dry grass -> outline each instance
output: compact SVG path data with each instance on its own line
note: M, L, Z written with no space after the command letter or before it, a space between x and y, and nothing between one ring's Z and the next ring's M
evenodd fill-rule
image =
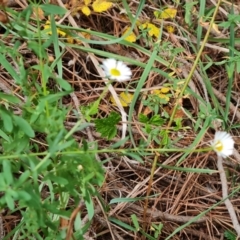
M131 214L136 214L138 221L145 231L153 236L153 232L150 228L152 223L163 223L163 230L160 239L164 239L172 233L175 229L209 208L222 199L222 192L219 174L202 174L166 169L159 167L155 170L146 216L144 217L145 199L150 177L153 155L145 157L143 164L124 156L113 153L106 153L97 155L98 160L110 159L104 166L106 171L104 185L98 190L104 202L109 207L108 211L103 210L98 198L95 202L96 213L91 226L85 239L114 239L118 240L145 239L140 232L133 233L112 222L107 218L112 217L132 226ZM105 82L100 78L96 63L100 64L104 57L90 54L73 48L67 47L62 57L64 78L72 85L74 91L71 95L64 98L64 104L70 106L75 110L79 111L79 106L85 106L97 100L105 88ZM184 8L179 6L175 22L164 21L164 26L170 24L176 27L175 33L169 35L164 28L162 42L169 42L172 47L181 47L186 49L174 59L169 52L160 52L161 57L172 64L172 68L168 68L159 63L155 63L155 67L169 73L174 69L177 78L185 79L188 75L197 53L193 52L190 44L196 45L196 29L198 22L197 15L198 9L197 5L192 17L193 25L191 29L184 22ZM197 239L205 239L222 240L225 229L232 229L232 223L225 205L221 204L174 236L172 239L192 240ZM82 15L79 19L75 18L73 23L67 18L61 23L66 25L75 23L83 28L120 37L126 26L130 24L128 19L119 14L121 4L103 13L94 13L88 17ZM212 65L207 71L215 95L224 107L226 100L227 74L224 66ZM181 164L182 168L216 169L216 155L212 153L193 153L188 155ZM91 48L96 48L147 63L149 56L132 47L127 47L121 44L103 45L90 45ZM192 130L196 123L184 115L183 126L189 127L185 130L171 131L169 136L172 141L182 135L181 141L176 142L177 147L184 148L189 146L198 134ZM210 55L212 62L219 62L227 57L228 45L221 43L216 43L208 41L201 57L201 62L210 61L205 57ZM106 141L96 132L93 124L89 129L75 134L80 143L82 138L97 142L100 149L110 147L112 143L121 140L121 126L117 136L110 141ZM142 130L142 125L138 121L138 115L147 110L139 99L135 107L135 111L131 125L135 143L137 146L140 140L147 140L147 136ZM0 90L6 93L13 93L18 96L24 101L24 94L2 67L0 67ZM198 66L189 85L193 92L211 103L201 73L201 67ZM167 80L157 73L151 72L142 90L142 98L146 97L154 89L160 89ZM144 69L131 65L133 76L131 83L113 83L113 87L117 93L126 89L130 92L134 92L138 81ZM229 174L228 183L230 193L239 183L238 162L234 157L224 163ZM234 80L230 121L239 122L240 115L238 111L239 97L239 76L236 72ZM107 92L100 105L96 119L105 117L112 111L119 111L109 100L111 93ZM28 50L26 43L23 40L18 52L24 57L24 66L30 66L38 61L34 53ZM159 156L158 163L174 167L183 153L170 153ZM182 105L196 118L199 111L199 101L191 95L190 99L182 99ZM150 20L154 18L153 10L160 9L156 1L148 1L141 15L141 20ZM5 232L9 232L14 226L16 221L20 220L20 215L7 216L3 214L3 223ZM229 5L223 2L216 19L221 22L226 20L226 15L229 11ZM112 199L119 198L136 198L143 197L143 199L128 203L109 204ZM72 111L67 115L66 128L71 128L77 121ZM212 138L214 132L210 128L204 138L198 143L201 147ZM28 5L28 1L20 0L13 7L20 12ZM234 206L237 216L239 217L239 197L237 193L231 200ZM211 37L228 38L228 31L211 32ZM130 8L134 14L138 5L138 1L131 1ZM168 107L170 111L176 101L173 97ZM11 36L2 40L5 45L12 46L8 40ZM129 140L124 146L129 149L134 146ZM136 43L143 47L147 47L142 39ZM209 0L206 5L214 7L215 1ZM103 40L98 37L91 35L91 40ZM152 142L148 146L153 148L157 147L156 143ZM49 55L54 55L53 49L49 48ZM69 67L68 62L74 59L74 64ZM238 25L236 31L236 37L240 34ZM161 5L173 4L170 0ZM239 142L235 136L236 150ZM235 10L239 12L239 6L235 5ZM56 89L56 85L52 85L51 89ZM238 136L238 129L233 132ZM37 141L42 142L41 135ZM10 64L16 64L9 59ZM44 149L44 142L40 148ZM21 111L20 107L15 111ZM152 45L147 48L152 49Z

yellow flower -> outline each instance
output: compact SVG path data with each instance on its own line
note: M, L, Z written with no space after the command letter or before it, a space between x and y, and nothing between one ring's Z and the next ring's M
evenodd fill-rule
M109 2L105 0L98 0L94 1L92 5L94 12L96 12L100 13L106 11L112 7L113 3L111 2Z
M174 33L175 29L173 26L169 25L168 25L165 27L168 33Z
M163 93L167 93L171 90L167 87L163 87L163 89L162 87L160 91Z
M50 22L51 21L47 20L44 26L44 30L48 30L47 33L47 34L52 35L52 32ZM57 28L57 32L59 36L64 37L66 36L66 33Z
M67 42L71 44L75 43L76 42L78 44L82 44L82 41L77 38L78 37L75 38L69 35L67 35ZM90 37L91 37L89 33L85 32L81 32L82 36L86 39L90 39Z
M125 38L123 39L129 42L136 42L136 36L133 31L132 33L131 31L131 33L128 31L132 28L128 27L123 33L123 35L125 35L130 33L131 34L129 35Z
M153 92L153 94L158 96L159 98L167 100L165 101L168 102L170 101L169 94L167 96L167 94L170 90L169 88L165 87L161 88L163 89L157 90L153 90L152 94Z
M107 10L112 7L113 3L105 0L96 0L92 2L92 0L86 0L82 1L78 0L72 0L72 7L71 7L73 11L72 10L72 15L75 16L79 16L78 11L81 11L84 15L88 16L91 14L91 10L89 7L91 4L92 3L92 7L94 12L99 12L99 13Z
M158 37L160 33L160 29L155 25L151 23L146 23L139 26L141 27L139 28L144 29L148 29L148 32L149 36L153 36Z
M154 13L155 17L161 19L165 19L172 18L172 19L176 16L177 10L177 9L172 8L168 8L162 11L154 11Z
M91 13L91 11L87 5L84 5L81 9L81 10L84 15L89 16Z
M119 96L119 98L120 102L123 107L128 107L132 101L133 99L133 94L128 93L124 92L121 92ZM114 106L116 106L116 103L113 97L111 95L110 99Z

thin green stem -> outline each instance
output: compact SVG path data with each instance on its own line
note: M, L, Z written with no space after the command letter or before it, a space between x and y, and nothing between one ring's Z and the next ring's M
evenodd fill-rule
M178 106L178 100L182 98L187 87L192 78L194 72L196 68L203 51L203 50L208 39L210 33L216 16L221 2L221 0L219 0L214 12L213 16L210 22L210 24L204 39L197 55L196 60L195 60L193 65L188 76L180 93L177 99L171 115L170 119L168 123L168 127L170 127L174 119Z
M164 148L158 148L153 150L152 148L148 149L144 149L144 150L147 154L152 153L160 153L179 152L192 152L196 153L203 152L207 152L212 151L212 148L210 146L209 148L197 149L188 149L190 148L182 149L175 148L170 149ZM108 149L92 150L88 149L87 153L91 154L102 153L117 153L126 154L129 152L141 152L141 149L139 148L135 148L131 149L127 149L129 150L121 149ZM40 157L42 156L46 156L50 154L50 153L46 151L44 152L36 153L20 154L16 154L3 156L3 155L0 156L0 160L7 159L16 159L22 157L31 157L36 156ZM86 154L86 152L87 151L81 150L77 150L73 151L65 151L54 153L57 155L67 155L71 154L72 155L77 154L75 155L82 154Z

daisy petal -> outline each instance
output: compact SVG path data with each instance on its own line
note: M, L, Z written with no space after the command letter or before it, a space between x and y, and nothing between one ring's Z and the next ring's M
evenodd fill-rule
M211 145L213 149L217 154L217 155L222 157L225 158L233 154L234 146L234 141L231 136L231 135L226 132L218 131L215 134L214 139L211 143Z
M132 73L130 68L125 65L122 61L118 61L114 59L107 59L103 61L102 67L105 73L105 77L110 78L108 79L114 80L120 82L127 81L131 79Z

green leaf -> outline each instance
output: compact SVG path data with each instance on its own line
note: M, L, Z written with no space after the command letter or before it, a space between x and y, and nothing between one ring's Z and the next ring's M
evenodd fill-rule
M1 64L7 71L18 84L20 82L20 78L16 71L10 63L5 57L4 55L0 54L0 60Z
M129 225L115 218L111 217L109 217L109 221L110 221L122 227L123 227L128 230L135 232L136 230L136 229Z
M139 223L136 215L134 214L131 215L132 221L136 229L136 231L139 231L140 229Z
M111 112L109 116L106 118L101 119L97 119L94 121L96 126L96 130L100 133L102 137L106 137L109 140L116 136L117 130L116 125L120 120L121 119L120 115L114 112Z
M17 182L17 186L19 186L23 184L29 177L31 174L29 170L26 170L26 171L22 173Z
M127 155L133 158L137 161L141 163L143 163L143 161L141 157L136 153L131 152L130 154L130 152L126 152L125 155Z
M61 78L57 78L55 79L58 84L59 84L61 88L67 91L72 91L72 88L70 84L65 80Z
M8 142L10 142L10 139L7 134L0 129L0 137L1 137Z
M149 123L154 125L159 126L163 125L165 121L163 121L165 120L158 115L153 116L150 120Z
M153 198L159 196L161 193L157 194L151 195L147 197L143 197L127 198L115 198L111 200L109 204L113 204L127 202L127 203L132 202L134 202L144 200L148 198L151 199L149 198Z
M0 99L3 99L11 103L12 103L16 104L20 102L20 99L13 95L11 95L0 92Z
M27 201L31 200L32 198L30 194L25 191L18 191L19 198L22 200Z
M41 98L41 100L46 101L49 103L51 103L55 102L60 99L64 96L68 95L70 92L57 92L59 93L51 94L50 94Z
M13 116L14 122L15 124L19 126L24 133L28 136L32 138L33 136L34 138L35 134L33 130L27 121L21 117L17 116Z
M198 3L196 0L195 2L189 1L190 2L186 2L185 7L185 21L189 26L192 25L192 13L194 5L198 4Z
M237 235L232 232L233 231L228 230L224 232L225 239L226 237L227 239L228 240L233 240L237 239Z
M11 164L9 160L3 160L2 164L3 166L3 171L4 179L5 179L7 184L10 185L13 183L13 178L11 168Z
M101 100L96 100L98 101L93 102L89 107L88 111L86 112L88 116L94 115L98 113L98 109L100 101Z
M11 115L10 116L9 112L2 108L0 108L1 118L3 119L4 129L5 127L6 131L11 132L13 128L13 125Z
M12 197L9 193L6 193L4 197L8 207L10 210L14 210L14 201Z
M47 14L60 15L64 15L67 11L67 10L61 7L55 5L49 4L43 4L45 5L40 5L40 8Z
M147 116L143 114L140 113L138 118L141 123L148 123L149 120Z
M44 180L48 180L48 179L55 183L59 184L60 185L64 185L64 186L68 184L68 180L62 177L54 175L53 173L49 173L44 179Z
M119 141L111 145L110 148L115 149L120 147L121 146L122 146L128 141L129 137L125 137L127 138L122 139Z

